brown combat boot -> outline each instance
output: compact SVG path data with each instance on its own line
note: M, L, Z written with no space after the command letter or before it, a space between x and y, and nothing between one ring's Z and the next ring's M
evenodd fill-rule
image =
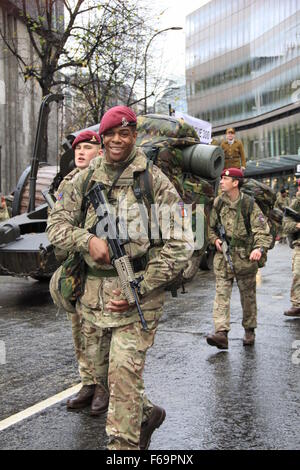
M253 328L251 329L245 329L245 334L243 340L243 345L246 346L250 346L254 345L255 339L255 333Z
M87 406L92 402L96 386L93 384L91 385L84 385L80 390L74 397L69 399L67 402L67 409L70 410L79 409L83 408Z
M284 312L285 317L286 316L289 316L300 317L300 308L294 307L293 307L288 310Z
M140 437L140 450L147 450L149 447L151 441L151 437L155 429L159 428L165 419L166 413L164 409L157 406L154 406L148 419L146 422L142 423Z
M216 333L211 335L208 335L206 339L208 344L212 346L216 346L219 349L228 349L228 336L227 338L228 332L226 331L220 331Z
M109 400L109 395L103 385L99 384L97 384L95 390L91 406L91 410L90 414L93 416L97 416L102 414L106 412L108 408Z

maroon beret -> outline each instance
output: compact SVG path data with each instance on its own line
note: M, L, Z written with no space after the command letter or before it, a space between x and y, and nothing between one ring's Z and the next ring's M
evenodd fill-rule
M125 127L131 125L136 125L137 120L136 115L132 109L125 106L115 106L107 111L104 115L101 121L99 130L99 134L101 135L111 128L121 126Z
M75 149L76 145L83 142L87 142L93 144L101 144L101 140L99 134L96 133L96 132L88 130L80 132L74 140L72 144L72 148Z
M227 168L229 169L224 169L222 173L221 172L221 177L224 176L226 176L238 178L243 178L244 176L242 170L241 170L238 168Z

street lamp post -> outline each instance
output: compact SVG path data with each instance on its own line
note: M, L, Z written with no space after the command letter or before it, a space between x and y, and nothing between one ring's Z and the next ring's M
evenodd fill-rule
M144 59L144 75L145 73L144 82L144 113L147 114L147 55L148 49L152 41L157 35L169 30L181 30L184 28L180 27L170 27L159 31L152 36L148 42L145 50Z

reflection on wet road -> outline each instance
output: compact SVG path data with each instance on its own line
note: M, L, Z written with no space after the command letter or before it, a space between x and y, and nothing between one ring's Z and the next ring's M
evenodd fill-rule
M169 296L154 346L149 352L145 372L145 385L150 399L167 410L167 418L162 427L153 434L151 449L300 449L299 424L300 394L300 319L286 318L282 312L290 306L289 293L291 282L291 250L282 244L269 253L268 265L259 273L257 294L258 300L258 325L255 347L243 348L240 303L238 289L234 286L231 307L231 328L228 351L220 351L207 345L205 337L212 329L212 308L214 296L214 277L212 273L200 272L187 289L188 293L173 299ZM64 314L56 315L56 308L52 305L47 285L31 280L0 277L0 338L6 349L6 364L0 364L0 394L1 400L0 421L73 386L79 382L74 356L69 322ZM0 449L104 449L106 445L105 417L91 418L88 409L73 413L67 412L63 400L0 432Z

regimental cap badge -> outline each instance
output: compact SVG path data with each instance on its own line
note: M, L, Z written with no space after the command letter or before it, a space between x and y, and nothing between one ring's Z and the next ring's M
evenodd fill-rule
M98 144L98 142L95 136L93 136L90 140L90 142L97 142Z
M125 117L123 117L121 123L122 121L122 127L124 127L128 126L129 123Z
M235 178L243 178L243 173L241 169L237 168L230 168L225 170L221 173L221 177L224 176L229 176Z

